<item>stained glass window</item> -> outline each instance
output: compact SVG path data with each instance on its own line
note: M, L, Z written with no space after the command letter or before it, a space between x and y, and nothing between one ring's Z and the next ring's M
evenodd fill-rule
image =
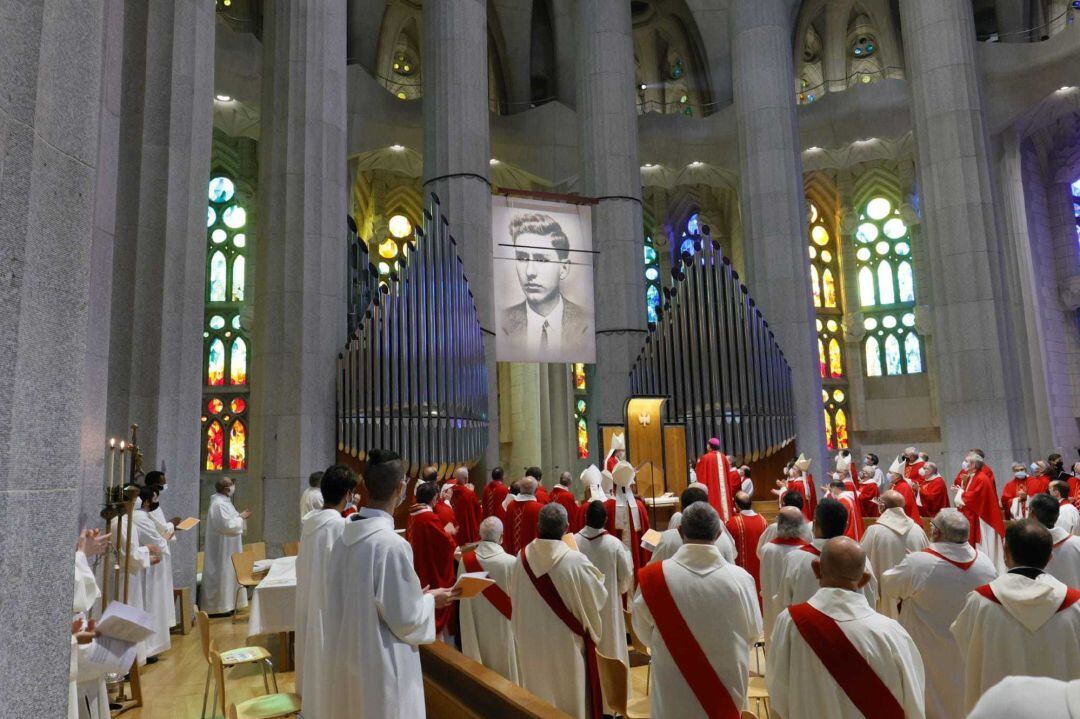
M658 254L655 249L652 237L646 236L643 257L645 281L645 300L647 321L652 327L657 323L661 301L661 272Z
M914 310L916 291L911 255L911 231L901 217L898 204L882 195L869 200L860 210L859 224L855 233L857 270L860 304L863 309L866 336L864 343L865 371L868 376L891 376L920 373L924 368L921 339L914 329Z
M250 337L239 317L247 301L247 249L252 239L252 217L248 212L251 193L249 188L222 174L215 174L208 182L206 294L204 335L205 367L204 414L202 418L204 437L204 470L208 472L247 470L249 451L246 419L249 406L248 373Z
M847 382L845 366L843 336L843 295L838 281L841 276L839 243L835 217L828 217L812 200L808 199L808 213L810 273L812 299L815 309L818 340L818 363L823 386L822 397L825 415L826 444L831 448L847 447Z
M1076 223L1076 230L1078 242L1080 244L1080 178L1071 184L1071 192L1073 200L1073 206L1074 216Z
M574 419L577 437L577 451L578 457L584 459L589 457L588 415L589 395L587 372L587 366L582 363L575 363L570 366L575 395L574 410Z

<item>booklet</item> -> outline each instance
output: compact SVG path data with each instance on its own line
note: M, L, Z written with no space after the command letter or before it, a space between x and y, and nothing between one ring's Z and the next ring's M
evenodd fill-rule
M197 526L201 521L195 517L188 517L180 522L175 528L176 531L187 531Z
M96 625L96 629L102 637L122 640L128 642L136 643L153 634L153 621L151 616L145 612L132 606L115 600L110 602Z
M91 664L101 668L104 673L124 674L130 670L136 658L137 648L137 643L110 637L101 636L97 638L83 650L82 658Z
M491 585L496 583L494 580L489 578L487 572L481 571L482 572L464 573L459 577L452 588L460 588L461 592L460 599L466 599L474 597L478 595Z
M662 533L653 529L649 529L642 535L641 546L648 551L654 552L661 541Z

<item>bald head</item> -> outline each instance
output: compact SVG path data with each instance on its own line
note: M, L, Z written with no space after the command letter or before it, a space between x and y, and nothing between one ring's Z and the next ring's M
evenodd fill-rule
M469 479L469 470L464 467L458 467L454 473L454 477L459 483L464 484L468 483Z
M881 498L883 504L886 509L899 508L903 509L906 505L906 501L903 495L894 490L888 490L882 494Z
M822 549L821 558L813 561L813 568L822 588L838 588L856 592L869 581L870 576L866 569L866 561L865 552L859 544L849 537L840 536L828 540Z
M803 515L800 509L796 507L782 507L777 516L777 537L787 539L800 537L804 521Z
M519 492L526 495L535 495L536 493L538 484L535 478L527 476L518 481Z

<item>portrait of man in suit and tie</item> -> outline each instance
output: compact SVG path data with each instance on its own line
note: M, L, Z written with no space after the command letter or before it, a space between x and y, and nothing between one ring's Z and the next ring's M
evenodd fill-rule
M496 263L496 275L502 274L502 288L497 280L497 305L500 305L497 346L499 361L552 362L590 362L595 360L593 325L591 256L580 247L580 224L574 209L572 233L578 241L575 248L562 223L553 214L529 209L509 213L502 240ZM515 282L506 277L512 271Z

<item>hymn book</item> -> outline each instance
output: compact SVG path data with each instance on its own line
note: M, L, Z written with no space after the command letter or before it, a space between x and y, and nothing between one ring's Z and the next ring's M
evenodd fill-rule
M489 578L487 572L471 572L469 573L463 573L457 580L452 589L461 589L460 599L467 599L477 596L490 586L495 583L495 580Z
M175 526L175 531L187 531L197 526L201 521L195 517L188 517Z
M117 601L110 602L96 625L97 632L103 637L121 640L127 642L136 643L153 634L153 620L149 614L133 606Z
M662 536L661 532L653 529L649 529L642 535L641 546L648 551L653 552L655 551L661 540Z

